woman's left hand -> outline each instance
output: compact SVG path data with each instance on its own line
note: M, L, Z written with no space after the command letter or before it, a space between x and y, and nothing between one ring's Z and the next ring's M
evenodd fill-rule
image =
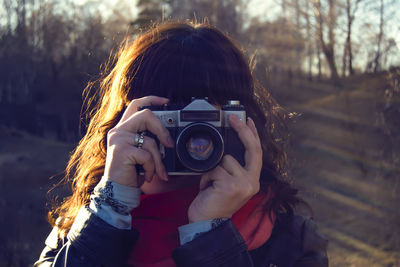
M243 168L231 155L225 155L222 160L221 164L209 172L205 173L202 177L200 183L200 192L190 205L188 212L189 223L205 220L220 218L231 218L233 214L237 211L254 195L258 192L260 187L259 182L262 163L262 149L259 137L253 120L249 118L246 124L240 120L236 115L231 115L229 118L230 125L238 134L245 148L245 165Z

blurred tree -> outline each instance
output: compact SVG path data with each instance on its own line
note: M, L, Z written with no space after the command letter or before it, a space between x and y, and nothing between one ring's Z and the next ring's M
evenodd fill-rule
M376 73L380 68L381 51L383 35L384 23L384 1L382 0L380 0L379 11L379 31L377 39L377 47L375 56L374 60L374 64L373 71Z
M327 61L331 74L331 78L336 84L339 80L337 69L335 61L335 47L336 43L335 34L334 30L335 30L337 18L336 4L336 0L327 0L328 10L327 14L324 13L324 9L322 5L320 0L314 0L314 12L316 20L316 24L318 40ZM328 40L324 37L326 33ZM325 24L327 29L325 34Z
M139 8L139 12L137 18L133 21L131 22L131 26L133 26L133 32L137 32L144 28L148 27L150 25L155 22L159 22L163 20L163 1L155 0L138 0L137 5L138 10Z
M91 77L99 72L99 66L106 61L110 50L120 41L116 39L111 42L105 40L107 36L115 36L115 31L124 32L128 23L110 26L98 11L89 6L83 6L78 8L72 3L49 1L16 0L18 1L3 0L1 4L7 15L4 24L0 24L0 122L17 128L24 129L33 133L46 135L49 131L55 133L55 137L62 140L78 140L79 113L81 104L81 93L86 84Z
M376 73L389 68L392 63L391 58L396 58L399 52L395 38L391 34L396 24L394 22L399 19L397 14L398 8L398 1L392 0L388 0L372 1L364 0L365 4L364 8L376 16L377 20L365 20L362 27L366 30L363 38L371 44L365 47L367 54L365 70L367 72L372 72Z
M314 55L313 51L314 41L313 43L312 32L311 17L312 17L310 8L311 4L310 4L309 0L305 0L304 3L305 9L302 13L306 23L305 22L306 32L306 39L305 37L306 43L306 55L308 59L307 65L308 69L308 79L311 80L312 76L313 55Z
M355 0L354 4L353 5L351 0L346 0L345 6L347 22L347 35L345 43L344 48L342 67L342 76L346 76L346 70L348 67L348 71L349 75L353 75L354 74L353 63L352 38L352 28L355 17L356 12L357 12L359 5L359 3L363 0Z
M187 20L185 19L201 21L206 18L209 22L236 39L239 39L243 29L245 2L240 0L222 0L218 1L210 0L187 0L183 1L179 0L169 0L168 16L174 19Z
M292 70L301 62L301 57L299 56L304 49L304 40L301 34L297 30L297 26L283 19L279 19L273 22L261 22L255 18L247 30L247 36L252 44L256 47L258 56L264 56L270 67L287 71Z
M321 79L329 69L333 80L338 79L336 62L344 74L352 74L356 68L361 69L360 65L366 66L365 70L373 72L387 69L392 64L397 64L394 59L398 49L395 39L392 35L398 7L395 0L279 0L274 3L282 12L270 12L256 16L252 15L247 7L248 1L240 0L162 0L140 0L136 3L139 9L137 17L133 17L131 1L120 0L107 4L108 2L91 1L78 5L72 1L40 0L0 0L0 13L3 12L0 24L0 122L19 128L24 128L32 132L45 134L49 131L57 132L57 138L72 140L78 139L77 135L70 137L72 132L77 133L79 112L81 104L81 92L89 80L99 73L99 66L107 60L110 52L128 32L128 26L133 25L133 29L138 30L144 28L150 22L160 21L166 18L201 21L205 18L248 48L249 56L257 51L257 65L255 71L257 78L265 84L288 84L296 74L307 73L309 78L316 72ZM359 10L369 13L365 16L359 16ZM29 110L29 112L16 112L17 110ZM371 16L375 16L377 21L370 20ZM19 117L12 117L17 113Z
M254 72L258 80L273 91L283 85L290 85L293 79L294 73L299 67L299 63L303 61L305 42L296 25L282 18L272 22L265 21L265 22L260 21L255 17L246 31L245 37L251 45L249 53L256 55L256 66ZM271 92L276 95L280 92Z

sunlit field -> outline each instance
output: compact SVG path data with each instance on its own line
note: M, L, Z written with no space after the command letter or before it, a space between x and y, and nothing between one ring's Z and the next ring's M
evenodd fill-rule
M385 102L384 97L377 88L385 88L387 73L376 75L359 77L346 81L340 89L322 83L300 87L304 98L300 103L294 99L287 105L302 114L292 126L293 132L292 154L294 183L301 189L302 194L309 202L313 208L321 230L330 240L328 252L331 266L400 266L400 212L398 205L400 198L400 157L399 114L391 118L388 112L384 112ZM315 97L315 90L322 92L320 96Z

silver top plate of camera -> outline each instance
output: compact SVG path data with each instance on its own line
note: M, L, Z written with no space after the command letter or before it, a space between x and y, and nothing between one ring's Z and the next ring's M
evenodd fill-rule
M161 121L166 127L185 127L190 124L196 121L201 121L206 122L210 124L215 127L230 127L229 120L229 115L234 114L238 116L240 120L245 121L246 119L246 115L244 110L222 110L219 108L214 106L204 99L195 99L181 110L173 110L153 111L154 113ZM232 107L236 106L240 106L240 102L236 100L231 100L227 103Z

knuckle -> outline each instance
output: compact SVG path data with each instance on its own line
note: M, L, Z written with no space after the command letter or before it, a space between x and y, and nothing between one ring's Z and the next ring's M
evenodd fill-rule
M226 154L225 156L224 154L223 161L224 162L228 163L235 159L233 157L233 156L229 154Z
M129 105L132 106L139 107L140 105L140 101L141 103L142 98L138 98L131 100L131 101Z
M243 198L247 198L252 196L258 192L259 188L259 183L248 181L250 180L244 179L239 182L235 182L237 183L232 186L235 188L231 188L236 194L238 197Z
M135 99L133 99L127 106L125 110L125 112L132 113L132 114L137 112L138 110L138 101Z
M111 137L111 136L116 134L117 130L114 128L110 129L107 133L107 137Z
M154 115L150 109L146 108L147 109L143 109L141 112L145 118L149 118L153 116L154 116Z
M130 101L129 106L135 105L135 102L136 104L138 100L136 99L134 99Z
M256 188L250 183L246 183L246 184L242 186L243 190L243 192L242 192L244 197L248 197L254 195L255 191Z
M223 168L221 166L217 166L209 172L209 174L214 175L222 175L223 172L222 171Z
M117 130L114 128L109 131L108 130L107 137L107 143L110 145L116 142L118 138L119 135Z
M225 155L222 159L222 165L225 166L231 161L230 155Z

